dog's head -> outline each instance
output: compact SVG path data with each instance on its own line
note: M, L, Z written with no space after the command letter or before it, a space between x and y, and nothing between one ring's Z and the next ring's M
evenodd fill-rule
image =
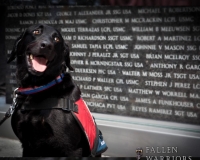
M21 35L16 41L10 56L8 63L12 61L17 57L17 78L23 86L23 80L24 82L27 78L30 82L31 78L32 77L36 83L40 81L40 82L48 77L51 79L50 77L54 78L66 70L67 66L69 70L73 70L70 64L69 49L68 45L64 41L59 31L50 26L44 25L38 24L40 25L34 25L25 30Z

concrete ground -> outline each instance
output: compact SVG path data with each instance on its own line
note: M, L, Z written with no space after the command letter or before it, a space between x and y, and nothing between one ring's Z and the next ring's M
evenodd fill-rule
M18 140L10 139L2 137L0 137L0 158L9 157L15 157L19 158L17 157L22 157L22 151L21 144ZM106 157L108 156L102 155L102 157ZM52 159L50 158L44 158L50 160ZM61 160L60 158L59 160Z
M20 142L17 140L10 139L6 138L0 137L0 157L21 157L22 155L22 150Z

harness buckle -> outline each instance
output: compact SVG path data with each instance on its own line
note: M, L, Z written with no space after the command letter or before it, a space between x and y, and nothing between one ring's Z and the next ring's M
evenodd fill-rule
M71 100L67 98L65 98L64 97L63 102L62 110L67 111L72 111L78 113L78 106Z

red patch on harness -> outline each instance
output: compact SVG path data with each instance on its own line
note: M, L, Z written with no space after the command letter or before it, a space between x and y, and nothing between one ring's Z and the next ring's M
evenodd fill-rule
M90 147L90 151L91 150L93 149L96 136L96 125L89 109L86 104L82 98L81 98L76 102L74 103L78 105L78 113L73 112L79 120L81 122L82 126L83 127L88 139Z

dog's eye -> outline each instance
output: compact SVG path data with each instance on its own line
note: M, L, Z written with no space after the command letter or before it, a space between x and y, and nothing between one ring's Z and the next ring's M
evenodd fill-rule
M53 39L57 42L59 42L61 40L57 37L56 37Z
M40 34L40 30L34 30L33 33L35 35L39 35Z

